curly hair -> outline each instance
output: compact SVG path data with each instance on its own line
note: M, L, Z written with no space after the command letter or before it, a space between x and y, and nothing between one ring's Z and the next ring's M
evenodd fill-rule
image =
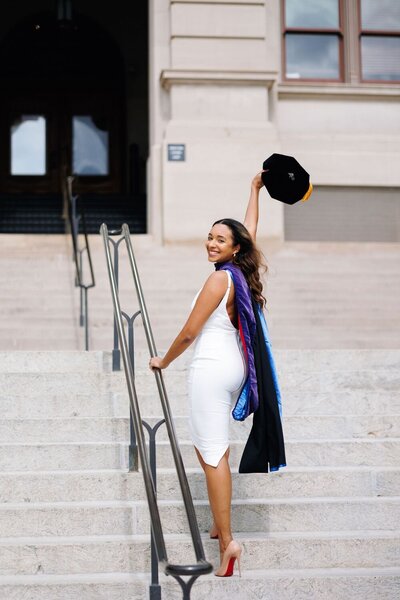
M213 225L220 224L226 225L231 230L233 241L233 245L240 245L240 249L231 262L236 265L241 269L250 288L252 296L257 303L263 308L266 306L266 298L262 295L263 286L260 277L260 270L262 267L264 275L268 270L267 264L263 260L263 255L254 242L246 227L240 222L234 219L228 218L224 218L213 223Z

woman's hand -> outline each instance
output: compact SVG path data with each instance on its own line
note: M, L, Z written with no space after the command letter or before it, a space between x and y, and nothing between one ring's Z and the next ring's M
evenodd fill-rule
M152 357L149 362L149 367L152 371L153 370L156 368L160 369L164 369L169 365L165 365L164 362L163 358L156 356L157 357Z
M261 176L264 171L261 171L254 176L251 183L252 187L258 190L262 188L264 185Z

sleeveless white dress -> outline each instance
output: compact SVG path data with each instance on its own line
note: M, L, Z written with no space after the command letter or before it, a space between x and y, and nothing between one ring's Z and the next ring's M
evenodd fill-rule
M189 431L194 445L200 453L205 463L216 467L229 446L229 426L233 407L236 402L246 377L246 364L239 332L232 323L227 313L226 306L231 285L231 274L226 270L228 280L228 288L223 298L218 306L209 317L195 341L193 357L188 372ZM201 289L195 297L191 306L193 308Z

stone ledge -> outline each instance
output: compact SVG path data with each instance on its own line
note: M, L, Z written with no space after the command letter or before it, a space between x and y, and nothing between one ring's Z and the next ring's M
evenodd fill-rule
M384 85L380 86L362 85L357 86L342 84L328 84L322 85L282 83L278 85L278 95L279 99L295 99L300 98L329 99L331 98L343 100L344 98L355 99L372 98L388 100L398 100L400 97L400 86L392 86Z
M163 88L169 90L172 85L183 84L188 85L192 84L209 85L235 85L262 86L271 88L277 79L277 72L273 71L240 71L210 70L189 70L172 69L168 70L163 70L160 75L160 81Z

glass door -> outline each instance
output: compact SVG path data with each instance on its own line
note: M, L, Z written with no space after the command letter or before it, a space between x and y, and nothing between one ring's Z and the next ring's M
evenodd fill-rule
M69 99L64 96L60 101L41 103L33 103L33 107L22 106L20 110L14 108L3 113L3 125L1 129L1 171L0 192L35 194L46 194L61 193L65 177L71 174L75 176L74 189L79 193L120 193L122 184L121 155L122 128L112 109L112 102L107 98L97 102L97 106L93 110L93 98L71 97Z

